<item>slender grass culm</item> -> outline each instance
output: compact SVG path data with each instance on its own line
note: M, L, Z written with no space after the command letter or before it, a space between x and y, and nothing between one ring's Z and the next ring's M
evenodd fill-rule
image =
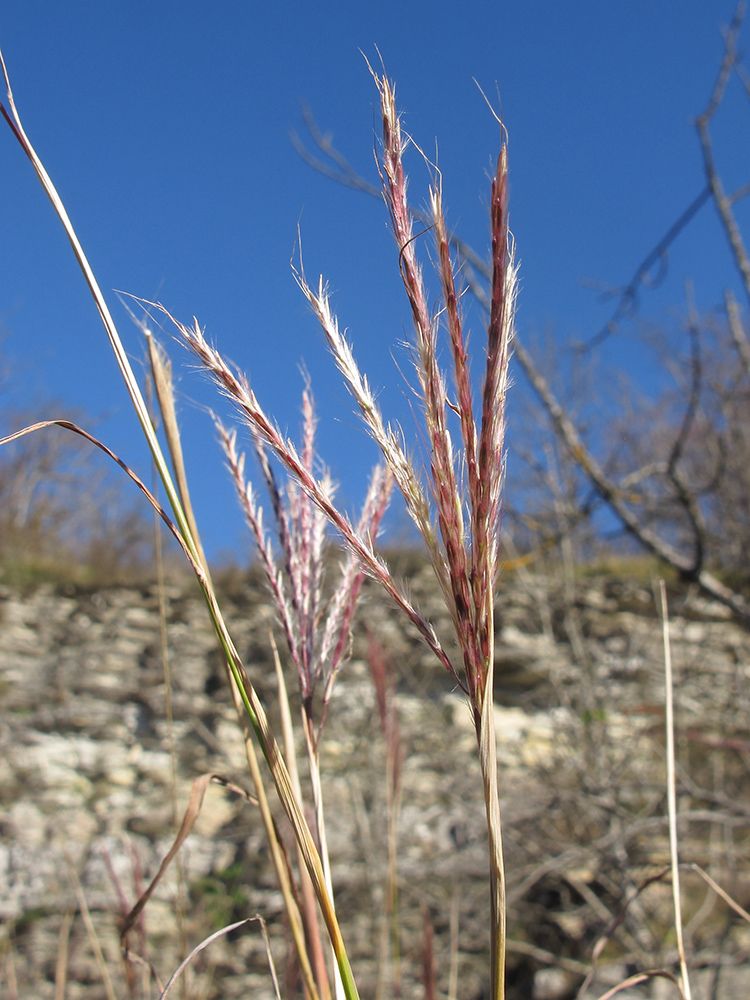
M494 590L498 571L504 471L505 410L516 293L516 269L507 213L507 147L503 137L491 188L492 287L481 395L476 397L464 331L459 288L442 207L441 177L434 168L430 203L440 307L431 307L416 248L421 239L413 231L403 159L411 140L402 131L392 82L374 74L382 116L381 182L397 245L397 259L415 326L412 349L427 469L418 468L404 445L402 432L387 423L347 340L340 331L322 279L312 287L300 262L294 274L319 323L337 366L382 457L382 467L374 472L362 515L356 525L336 505L330 479L316 475L313 456L312 396L304 396L305 430L301 450L285 437L262 407L245 376L234 369L208 341L196 320L190 326L173 319L179 335L247 424L274 511L287 583L277 571L253 490L246 481L233 433L219 428L222 445L261 558L300 683L303 725L313 794L313 821L309 824L288 739L283 753L225 624L183 488L171 470L110 313L58 194L23 130L3 62L9 105L0 109L35 170L64 227L93 296L141 424L172 511L170 518L126 466L180 543L198 578L225 660L228 678L246 732L248 761L259 801L265 802L263 778L255 760L256 743L264 757L298 847L300 863L297 874L279 849L279 834L269 815L264 819L308 998L327 1000L330 988L314 942L315 907L305 901L306 878L317 901L334 958L336 995L357 1000L357 988L334 905L325 838L317 748L331 686L342 663L357 595L365 572L383 587L467 697L475 727L488 833L491 928L491 995L496 1000L505 997L505 888L493 697L494 651ZM459 657L456 663L429 621L415 607L374 546L392 482L397 487L424 542L454 629ZM350 552L342 563L341 581L323 617L319 597L323 526L328 522ZM269 463L273 455L290 476L286 507ZM445 335L449 348L451 376L439 366L439 344ZM321 698L312 699L317 683L322 685Z

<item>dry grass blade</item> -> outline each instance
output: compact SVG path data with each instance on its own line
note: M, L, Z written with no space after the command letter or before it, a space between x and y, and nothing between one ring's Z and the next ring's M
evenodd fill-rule
M189 835L200 812L208 785L214 781L241 795L249 801L258 804L255 798L217 773L206 773L195 778L192 784L189 800L179 831L152 881L126 916L120 931L120 937L123 942L158 885L181 846Z
M626 979L599 996L596 1000L609 1000L624 990L648 981L659 978L666 979L674 983L679 993L681 1000L687 1000L683 991L679 980L674 974L667 970L659 969L661 970L650 970L638 973Z
M95 276L81 245L66 209L53 183L24 130L16 106L5 61L0 50L0 63L4 77L10 113L0 101L0 111L32 165L42 186L62 224L95 303L109 340L137 416L163 483L186 547L194 558L201 561L161 449L144 399L113 319Z
M258 914L254 919L259 921L261 931L264 941L265 949L276 1000L281 1000L281 995L269 938L265 921Z
M203 570L178 528L155 497L131 468L101 441L73 422L61 419L52 419L34 423L0 439L0 447L24 436L54 426L67 430L84 438L97 447L116 463L137 486L179 544L200 581L206 580Z
M189 526L195 542L202 566L208 571L208 564L204 554L189 492L175 403L170 363L163 349L157 342L151 332L146 328L145 332L153 380L175 476L176 484Z

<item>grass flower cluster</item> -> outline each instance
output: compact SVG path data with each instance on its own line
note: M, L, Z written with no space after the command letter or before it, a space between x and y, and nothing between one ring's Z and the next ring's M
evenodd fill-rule
M210 783L216 781L251 803L261 817L268 860L283 898L284 926L292 956L286 991L313 1000L359 1000L358 983L347 946L354 930L340 924L326 824L326 777L321 752L335 684L351 653L356 610L367 578L416 632L462 696L470 712L469 750L476 755L486 821L489 901L489 995L502 1000L506 992L506 952L511 949L578 977L581 999L594 981L596 964L646 887L669 877L678 957L652 969L636 934L627 945L641 969L607 989L600 1000L660 977L688 1000L691 935L719 897L747 924L750 916L700 865L680 863L677 825L695 821L723 831L731 873L748 840L739 833L750 814L745 803L693 780L675 742L670 630L664 584L658 595L665 667L667 867L639 879L624 864L623 817L630 816L630 838L659 823L661 785L647 812L640 805L647 787L638 767L635 788L616 789L626 762L614 753L599 770L593 757L604 747L608 758L622 721L607 723L611 692L582 699L581 720L571 715L569 743L585 742L582 764L548 774L554 802L567 801L564 817L534 815L532 841L545 836L559 854L527 872L515 865L516 884L507 894L495 726L495 609L505 482L506 414L518 274L508 222L508 152L504 126L489 195L490 256L486 264L448 231L443 208L442 176L402 128L392 82L371 70L380 104L379 185L395 241L394 263L400 273L412 320L409 348L416 417L413 437L388 420L335 314L324 277L309 281L300 253L293 273L367 433L379 451L360 513L354 517L339 506L334 482L317 456L315 403L309 382L303 390L301 441L285 435L242 371L230 364L196 319L184 324L159 303L137 300L145 318L137 320L148 346L150 392L142 392L106 301L59 195L23 128L1 54L7 94L0 112L29 160L61 223L88 285L151 453L163 504L128 465L92 434L68 420L43 420L0 439L0 445L57 426L102 450L132 479L179 544L201 587L242 731L252 794L213 771L195 777L184 817L179 824L163 591L160 600L175 839L148 884L119 926L127 982L144 973L143 996L167 996L197 953L241 926L257 920L264 938L275 995L282 996L264 920L251 916L218 929L190 950L182 925L182 962L164 986L147 957L142 912L191 831ZM163 320L231 407L237 427L214 418L216 434L251 537L281 641L271 636L277 702L269 713L228 629L191 505L169 360L150 330L154 315ZM565 886L606 920L587 964L527 941L507 939L507 898L531 911L530 890L572 856L581 867L585 855L560 848L561 828L567 825L595 851L615 851L619 880L565 872ZM677 463L697 412L697 382L669 463L669 474L696 531L697 561L690 565L626 505L631 503L591 455L520 344L516 352L569 454L623 523L644 545L747 621L745 600L702 569L701 517ZM380 927L377 999L401 996L398 833L405 748L397 710L395 672L383 637L368 631L367 658L385 750L385 822L389 856ZM386 560L377 542L387 507L395 497L402 503L421 538L445 609L439 632ZM698 122L711 192L730 231L732 207L714 172L708 129L734 63L736 36L745 10L740 3L727 38L727 52L711 104ZM593 688L594 662L574 606L571 554L565 600L573 669ZM461 296L468 287L486 308L487 324L481 350L470 353ZM427 166L431 181L426 207L410 204L404 160L410 146ZM710 893L683 929L679 869L699 874ZM108 998L116 996L81 886L72 872L78 908L86 924ZM424 906L423 984L425 1000L438 997L431 921ZM378 192L354 173L312 123L315 144L336 164L343 184ZM748 755L743 727L735 740L687 732L686 743ZM748 353L736 302L726 298L732 337L743 361ZM450 916L452 946L449 999L457 997L458 904ZM726 957L727 924L714 961L714 996ZM545 637L555 642L551 606L545 605ZM474 267L487 279L487 290L472 281ZM286 677L296 675L298 692L288 693ZM736 261L744 261L744 249L731 240ZM587 949L589 927L575 934ZM660 915L658 945L668 939ZM583 791L592 808L580 813ZM677 780L686 799L677 807ZM67 936L73 912L62 922ZM457 266L456 247L467 270Z
M381 455L359 519L354 523L337 505L330 476L316 472L314 404L309 386L303 393L303 435L300 447L284 436L262 406L246 377L228 364L197 323L174 322L178 334L235 409L248 431L275 524L276 544L272 542L258 494L246 475L235 432L217 422L218 435L252 536L299 683L302 723L309 770L313 819L309 823L291 733L291 715L280 670L278 679L284 732L276 737L225 624L192 515L168 380L158 350L150 354L170 456L168 460L105 301L56 190L23 130L6 73L9 106L1 111L33 165L64 226L95 301L127 385L171 507L169 516L132 472L123 465L157 509L177 539L198 576L226 663L228 677L245 730L247 755L307 994L313 1000L359 996L335 909L326 837L319 755L320 736L335 679L346 659L355 607L366 574L380 584L466 695L475 727L490 849L492 997L504 997L505 931L505 887L493 707L494 633L494 587L498 571L504 466L505 411L516 291L516 272L507 214L507 149L503 142L491 188L492 287L481 393L477 398L462 319L460 277L455 272L443 210L440 172L434 169L429 199L439 295L432 305L416 250L428 237L413 232L403 157L411 141L402 130L390 81L374 74L382 115L381 182L395 237L398 261L413 320L412 357L420 406L426 468L419 467L405 445L403 432L386 421L333 312L323 279L311 286L300 261L295 277L323 331L332 356ZM455 632L455 644L440 638L376 550L377 532L394 486L423 539ZM373 644L371 658L382 725L389 748L389 821L392 825L398 808L400 753L397 726L381 655ZM255 748L261 751L297 842L298 866L292 865L272 816ZM323 573L329 527L343 543L339 580L328 600L323 599ZM317 919L320 913L334 960L332 989ZM450 347L451 372L442 370L438 357L444 336ZM278 481L275 463L285 471L287 484ZM388 904L394 917L395 876Z
M314 477L308 460L285 438L264 411L246 379L232 370L196 323L190 326L174 321L182 337L225 395L234 403L260 447L270 449L318 510L329 520L350 550L409 618L468 697L476 728L489 831L492 920L492 971L494 994L501 997L504 965L505 909L501 822L498 796L493 701L494 637L494 586L498 570L503 473L505 409L515 301L516 273L507 217L507 148L503 146L492 183L491 206L493 276L484 379L479 417L475 415L472 380L443 211L439 176L429 192L438 252L442 308L432 315L411 222L403 160L408 141L402 132L392 85L385 77L377 78L384 130L381 176L397 245L402 278L411 308L415 334L413 355L428 445L427 484L405 450L400 432L387 424L331 308L323 278L313 290L301 265L296 278L321 326L334 359L424 542L453 623L462 659L461 667L454 663L429 622L422 617L374 550L372 534L355 527L334 504L329 481ZM438 363L440 331L447 326L453 362L453 388ZM448 425L453 412L459 415L461 446L456 449Z

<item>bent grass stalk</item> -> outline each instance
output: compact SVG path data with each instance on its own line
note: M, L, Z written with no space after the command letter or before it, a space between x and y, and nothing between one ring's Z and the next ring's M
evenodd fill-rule
M316 950L318 943L304 927L310 924L309 913L300 912L268 802L253 742L251 728L248 724L237 685L230 676L230 686L233 699L243 731L246 759L257 793L259 807L274 867L281 890L305 985L312 1000L328 1000L328 987L323 969L316 965ZM147 324L144 320L139 325L147 340L151 369L179 494L187 519L196 541L206 575L211 579L201 545L189 493L170 371L162 348L157 344ZM310 884L308 879L304 879L305 885Z
M326 884L322 863L304 814L302 804L297 800L283 757L274 737L260 700L248 677L226 625L197 543L189 524L143 397L112 316L62 201L53 183L26 134L17 110L4 58L0 51L0 61L5 81L9 110L0 101L0 111L33 167L41 184L62 224L95 303L175 517L174 532L191 564L202 590L213 626L224 655L226 666L268 765L280 800L290 821L312 880L335 955L344 991L348 1000L358 1000L358 993L340 929ZM296 935L298 951L304 968L304 941ZM306 985L315 996L314 983L311 976Z

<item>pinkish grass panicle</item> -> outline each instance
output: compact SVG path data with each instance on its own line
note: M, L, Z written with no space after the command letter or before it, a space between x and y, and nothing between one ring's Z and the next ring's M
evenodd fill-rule
M236 445L236 431L228 431L219 420L214 421L233 481L249 528L254 539L261 564L285 638L296 669L300 677L303 678L303 670L297 656L297 639L295 634L294 621L288 602L282 574L277 565L271 541L264 524L263 510L257 502L251 480L246 479L244 473L245 455L237 452Z
M259 463L272 503L281 553L283 572L277 564L270 538L264 526L262 509L257 502L251 482L244 477L245 456L237 453L235 432L229 432L217 421L217 430L273 599L291 657L299 676L301 696L307 712L311 713L314 693L319 680L323 682L322 712L317 728L319 734L335 678L345 661L350 644L351 627L365 574L358 556L350 549L342 564L340 581L324 610L321 601L327 518L306 492L291 480L287 487L287 500L284 504L263 440L254 433L254 442ZM393 477L382 467L375 468L356 532L362 538L375 542L390 496ZM302 463L312 477L315 459L314 437L315 421L313 397L308 385L303 392L303 432ZM333 494L333 486L327 473L321 481L330 498Z
M374 550L372 538L360 536L347 516L338 510L325 486L307 471L293 443L282 435L278 428L261 407L246 378L232 369L217 350L210 345L196 320L190 328L172 316L163 307L159 307L172 321L179 334L224 395L231 400L247 423L261 438L289 473L324 513L346 544L356 552L366 570L385 590L388 595L409 619L438 659L463 687L462 682L430 623L423 618L397 585L386 565ZM417 483L413 469L411 477Z
M323 697L323 710L325 711L335 677L343 664L349 643L352 622L360 592L366 575L362 569L360 560L351 549L344 567L339 585L333 596L321 643L321 661L327 665ZM356 530L360 537L369 539L372 544L378 533L392 492L393 478L383 465L374 468L360 520Z

